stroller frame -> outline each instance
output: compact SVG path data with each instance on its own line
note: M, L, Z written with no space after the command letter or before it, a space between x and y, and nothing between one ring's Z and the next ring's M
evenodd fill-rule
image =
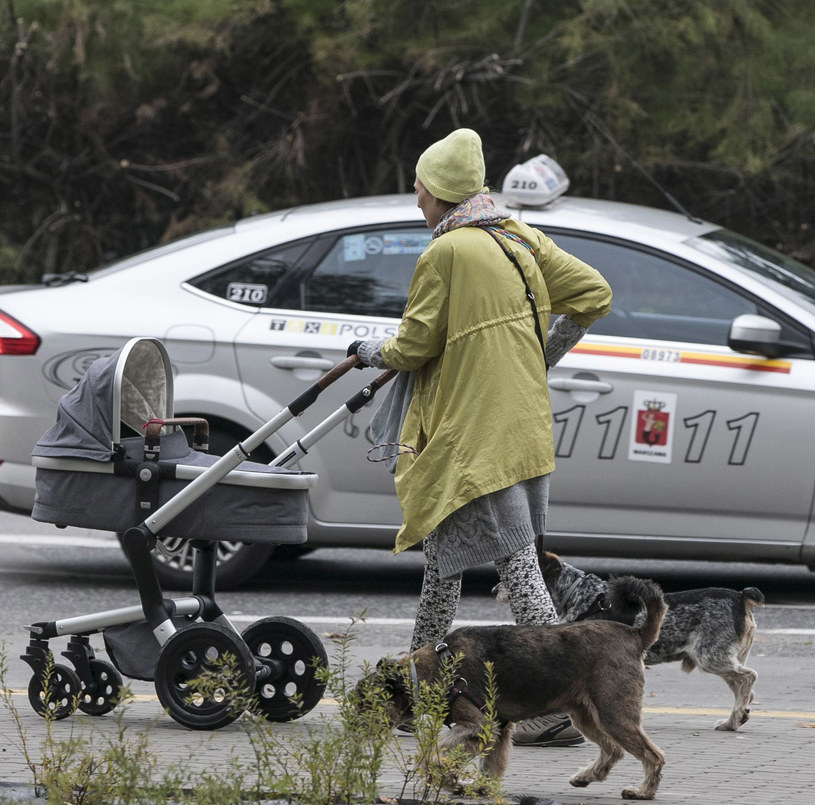
M297 620L283 616L262 618L240 633L216 602L217 540L189 538L194 555L191 595L168 599L163 592L150 556L164 528L218 483L258 483L238 466L274 432L307 409L327 387L359 362L353 355L331 369L279 413L205 469L179 466L176 477L190 482L138 524L125 529L122 544L135 580L141 604L28 625L30 643L21 658L33 669L28 691L30 704L42 717L67 718L77 709L89 715L102 715L115 709L121 696L122 675L153 680L159 700L175 721L191 729L219 729L239 717L250 698L255 709L270 721L288 721L306 714L319 702L327 684L321 670L328 666L325 649L315 633ZM312 445L372 399L377 390L396 375L392 370L380 374L312 430L287 447L269 466L284 470L307 454ZM136 469L137 483L149 487L159 483L159 433L163 426L196 425L196 444L205 450L209 427L205 421L168 418L148 421L143 460ZM97 462L34 455L32 462L40 470L99 471ZM272 478L272 487L307 489L317 480L316 474L292 472ZM122 348L123 357L149 341L158 351L167 371L170 362L160 340L135 338ZM68 646L62 654L72 665L55 663L49 640L68 636ZM102 633L112 662L96 658L89 635ZM136 640L137 658L129 657L131 634ZM120 432L115 417L113 453ZM114 393L114 408L122 402Z

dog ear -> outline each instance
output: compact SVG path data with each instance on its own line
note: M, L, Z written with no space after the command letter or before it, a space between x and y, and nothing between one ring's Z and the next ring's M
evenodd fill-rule
M542 573L550 575L562 572L562 561L558 555L547 551L545 551L540 555L539 563Z
M376 676L380 679L384 689L391 691L399 689L404 686L404 680L406 671L401 668L397 661L387 657L379 660L376 665Z
M357 684L357 694L363 698L372 696L376 696L378 690L389 698L393 698L395 692L399 691L401 679L401 674L397 662L389 658L382 658L376 664L374 671L363 677Z
M409 668L388 657L380 659L377 663L375 672L368 677L369 690L374 696L377 689L389 701L394 709L404 716L412 712L413 699Z

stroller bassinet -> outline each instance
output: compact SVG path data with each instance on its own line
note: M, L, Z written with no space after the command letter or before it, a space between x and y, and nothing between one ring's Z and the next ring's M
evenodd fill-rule
M304 625L288 617L264 617L239 634L215 600L218 540L293 544L306 541L307 493L318 476L284 468L304 455L313 443L365 404L395 372L381 374L314 429L289 446L271 466L243 460L283 424L304 411L329 384L357 364L353 356L337 365L261 428L218 459L205 453L208 426L204 420L177 420L172 417L172 371L166 351L158 339L135 338L111 356L94 361L81 381L59 402L57 422L36 445L32 461L37 468L34 519L57 524L124 532L123 545L134 575L141 605L27 625L31 638L23 658L34 672L29 685L29 701L37 713L63 719L78 709L93 716L109 712L118 704L122 675L154 680L159 700L177 722L194 729L215 729L235 721L252 695L255 709L270 720L285 721L306 714L319 702L326 685L321 669L328 661L320 639ZM190 540L195 556L191 597L165 599L150 556L160 535ZM69 635L68 650L61 653L74 665L56 664L48 640ZM88 635L102 632L111 662L96 657ZM192 448L180 427L192 424L196 430Z
M156 450L144 437L145 422L173 420L173 380L168 356L160 342L149 338L134 339L112 356L95 361L80 382L59 401L56 424L40 438L32 454L37 471L33 519L60 525L124 532L177 495L187 484L219 460L190 446L182 429L162 435ZM307 541L307 490L316 482L316 475L244 461L192 505L180 511L162 531L162 537L294 544ZM140 478L139 470L146 453L155 456L159 478ZM123 425L132 433L143 435L122 436Z

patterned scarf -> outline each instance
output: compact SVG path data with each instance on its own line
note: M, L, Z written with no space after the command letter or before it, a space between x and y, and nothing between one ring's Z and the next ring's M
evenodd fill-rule
M469 197L445 213L433 231L432 238L436 238L447 232L461 227L472 226L480 226L495 224L509 217L507 213L499 209L488 194L482 192Z

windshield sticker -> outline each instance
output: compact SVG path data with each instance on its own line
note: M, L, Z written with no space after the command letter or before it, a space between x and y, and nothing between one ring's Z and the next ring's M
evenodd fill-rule
M430 242L432 238L432 234L416 233L388 233L383 236L383 254L388 255L418 255L422 253Z
M619 346L593 343L583 341L572 348L571 353L664 362L712 366L753 371L790 374L792 366L790 361L769 359L736 354L732 355L721 355L680 351L668 349L648 347L644 348Z
M364 261L366 256L365 241L365 234L356 234L354 235L347 235L343 237L343 258L345 262L353 262Z
M381 254L384 248L383 240L377 236L370 236L365 239L365 246L364 246L366 254L373 256Z
M268 289L267 285L232 282L227 285L227 300L234 302L255 305L261 305L266 302L268 295Z
M673 439L673 431L676 407L677 395L672 393L640 391L634 391L632 426L628 460L647 461L661 463L670 463Z

